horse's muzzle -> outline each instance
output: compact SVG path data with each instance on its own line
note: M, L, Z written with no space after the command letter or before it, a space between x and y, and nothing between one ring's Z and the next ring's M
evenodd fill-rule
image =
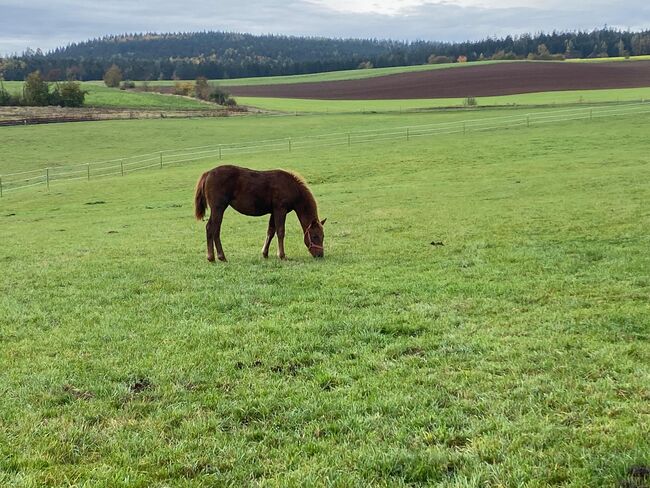
M315 258L320 258L324 257L324 250L321 246L317 246L313 245L309 247L309 251L311 255Z

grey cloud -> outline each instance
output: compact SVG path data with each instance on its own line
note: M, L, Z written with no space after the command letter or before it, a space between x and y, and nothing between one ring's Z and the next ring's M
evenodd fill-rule
M416 39L454 41L528 32L559 30L590 29L606 25L637 29L650 27L650 4L645 0L628 0L624 8L614 2L576 0L572 2L541 4L531 7L490 8L486 7L463 7L449 3L428 3L405 10L396 15L340 13L306 0L283 1L279 0L223 1L193 0L180 9L178 0L122 0L109 2L96 0L80 1L75 0L57 1L34 0L27 5L22 1L0 0L0 53L20 52L29 47L47 50L66 43L104 35L128 32L214 30L340 37L371 37L410 40Z

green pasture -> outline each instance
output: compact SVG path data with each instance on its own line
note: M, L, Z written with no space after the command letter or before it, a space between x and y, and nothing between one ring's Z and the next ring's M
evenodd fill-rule
M640 55L636 56L626 57L619 56L621 57L596 58L574 58L565 60L566 62L591 63L621 61L625 62L630 61L650 60L650 55Z
M339 113L377 112L395 112L447 108L458 108L466 106L466 98L413 99L395 100L329 100L251 97L236 97L237 102L241 105L284 112ZM477 106L484 107L517 106L544 106L575 105L595 103L614 103L646 100L650 99L650 87L643 88L561 91L533 93L487 97L476 97Z
M205 110L218 108L217 105L205 103L195 99L149 92L141 92L125 91L114 88L109 88L99 82L85 82L80 84L83 89L88 91L85 101L85 106L105 108L122 108L164 110ZM22 90L23 82L3 82L6 89L15 92Z
M0 486L210 487L217 486L355 486L545 487L647 486L641 475L650 465L650 208L650 159L647 148L650 114L626 116L330 148L261 153L230 158L228 162L256 168L289 167L307 177L326 222L325 259L310 258L294 215L288 217L286 262L259 256L267 221L227 211L221 235L229 263L209 264L205 259L204 224L192 219L192 196L197 177L220 161L213 159L91 181L54 182L48 193L43 187L4 194L0 207ZM324 133L333 127L408 125L464 116L455 112L103 122L0 128L0 172L61 157L80 161L169 145L243 138L262 139L304 132ZM504 110L484 110L481 116L499 116Z
M288 139L300 145L305 137L339 135L332 140L327 138L323 142L345 142L349 133L354 144L372 131L383 130L406 137L406 128L416 131L421 127L446 128L445 124L467 122L470 131L474 120L483 124L478 127L502 127L515 120L523 121L531 113L534 126L537 115L553 114L566 118L581 112L588 116L588 107L544 107L533 110L514 107L495 109L482 108L469 110L408 112L391 112L371 114L343 113L326 116L308 115L249 115L245 117L235 116L199 121L193 119L135 120L130 122L128 131L123 121L107 121L77 124L63 131L60 125L5 127L1 133L4 144L0 152L0 176L25 171L91 163L92 169L100 162L166 151L192 152L192 148L234 143L256 146L279 140L287 140L280 148L269 148L288 152ZM47 151L43 151L41 146L32 142L36 139L47 141ZM337 146L318 150L341 152L342 148ZM320 139L313 139L313 146L322 143ZM629 107L621 106L621 110L628 111ZM431 140L437 140L438 136L431 136ZM264 148L261 154L269 154Z

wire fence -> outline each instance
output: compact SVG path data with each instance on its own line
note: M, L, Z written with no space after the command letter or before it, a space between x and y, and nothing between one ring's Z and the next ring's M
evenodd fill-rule
M137 171L211 158L220 160L228 156L277 151L289 151L325 147L348 146L382 141L399 140L408 141L416 138L450 134L464 134L471 132L500 129L537 126L541 124L577 120L590 120L595 118L637 114L650 112L650 102L642 102L614 106L574 108L549 111L416 125L347 131L235 143L229 143L173 149L82 164L52 166L47 168L0 175L0 196L7 192L40 186L48 187L58 181L87 180L110 176L123 176Z

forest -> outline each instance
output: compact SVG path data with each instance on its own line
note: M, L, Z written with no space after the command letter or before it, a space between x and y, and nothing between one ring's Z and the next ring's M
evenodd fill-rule
M126 79L141 80L193 79L202 76L212 79L302 74L361 68L415 65L443 61L498 59L553 59L628 56L650 54L650 30L636 32L605 28L589 31L538 33L462 42L402 41L371 39L340 39L270 35L258 35L224 32L168 33L164 34L150 33L115 35L74 43L46 52L37 49L0 59L0 80L24 80L29 73L39 71L47 81L74 80L101 80L110 65L118 65Z

